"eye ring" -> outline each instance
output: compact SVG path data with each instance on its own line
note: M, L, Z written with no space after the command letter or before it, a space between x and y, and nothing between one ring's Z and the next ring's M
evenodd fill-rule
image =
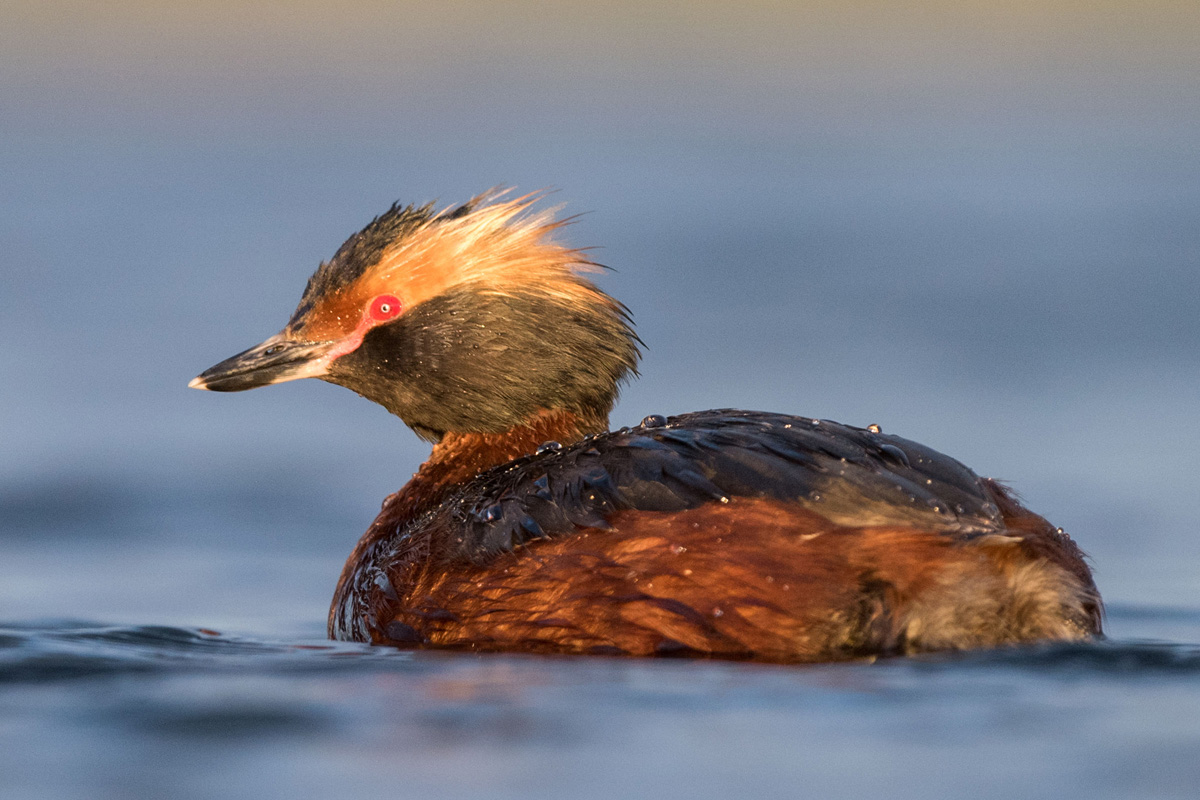
M388 295L384 294L374 298L368 308L368 314L374 320L380 322L386 321L394 318L400 314L402 310L402 305L399 299L393 295Z

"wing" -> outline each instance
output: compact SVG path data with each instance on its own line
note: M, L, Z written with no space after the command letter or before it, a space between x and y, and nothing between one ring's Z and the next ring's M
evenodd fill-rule
M982 480L959 461L902 438L822 420L757 412L717 410L670 417L648 417L640 426L591 437L565 448L549 443L533 454L479 475L418 526L443 527L459 532L442 559L480 564L533 540L567 536L584 529L606 529L616 511L680 511L739 497L774 499L808 509L840 526L906 526L970 538L1003 530L1004 523Z

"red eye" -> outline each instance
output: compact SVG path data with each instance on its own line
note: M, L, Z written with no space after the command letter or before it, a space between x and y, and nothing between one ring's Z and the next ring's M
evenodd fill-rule
M395 317L401 312L402 308L401 304L398 298L392 295L382 295L375 298L372 302L369 308L369 315L375 320L380 322L389 320Z

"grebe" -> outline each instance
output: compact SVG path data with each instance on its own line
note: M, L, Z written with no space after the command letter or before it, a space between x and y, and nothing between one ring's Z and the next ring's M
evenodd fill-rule
M390 496L341 572L329 615L330 637L409 647L626 655L688 655L790 662L833 660L1053 640L1082 640L1101 634L1102 603L1080 549L1064 532L1020 505L1008 490L941 453L882 431L796 416L729 410L647 417L637 427L608 432L608 419L621 383L636 373L640 344L626 309L582 276L597 265L553 236L565 221L531 207L540 197L488 193L451 209L394 205L352 237L310 278L298 307L281 333L209 369L191 382L192 388L238 391L310 376L338 384L382 405L434 446L430 457L402 490Z

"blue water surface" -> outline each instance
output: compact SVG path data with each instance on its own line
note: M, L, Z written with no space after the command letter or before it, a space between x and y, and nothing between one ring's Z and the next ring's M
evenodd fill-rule
M1198 776L1200 646L1128 639L844 665L786 667L716 662L417 653L308 639L265 639L189 628L56 623L0 625L0 761L8 797L400 796L405 797L798 797L1193 797ZM1200 633L1200 614L1119 608L1111 620L1122 628L1154 624Z

